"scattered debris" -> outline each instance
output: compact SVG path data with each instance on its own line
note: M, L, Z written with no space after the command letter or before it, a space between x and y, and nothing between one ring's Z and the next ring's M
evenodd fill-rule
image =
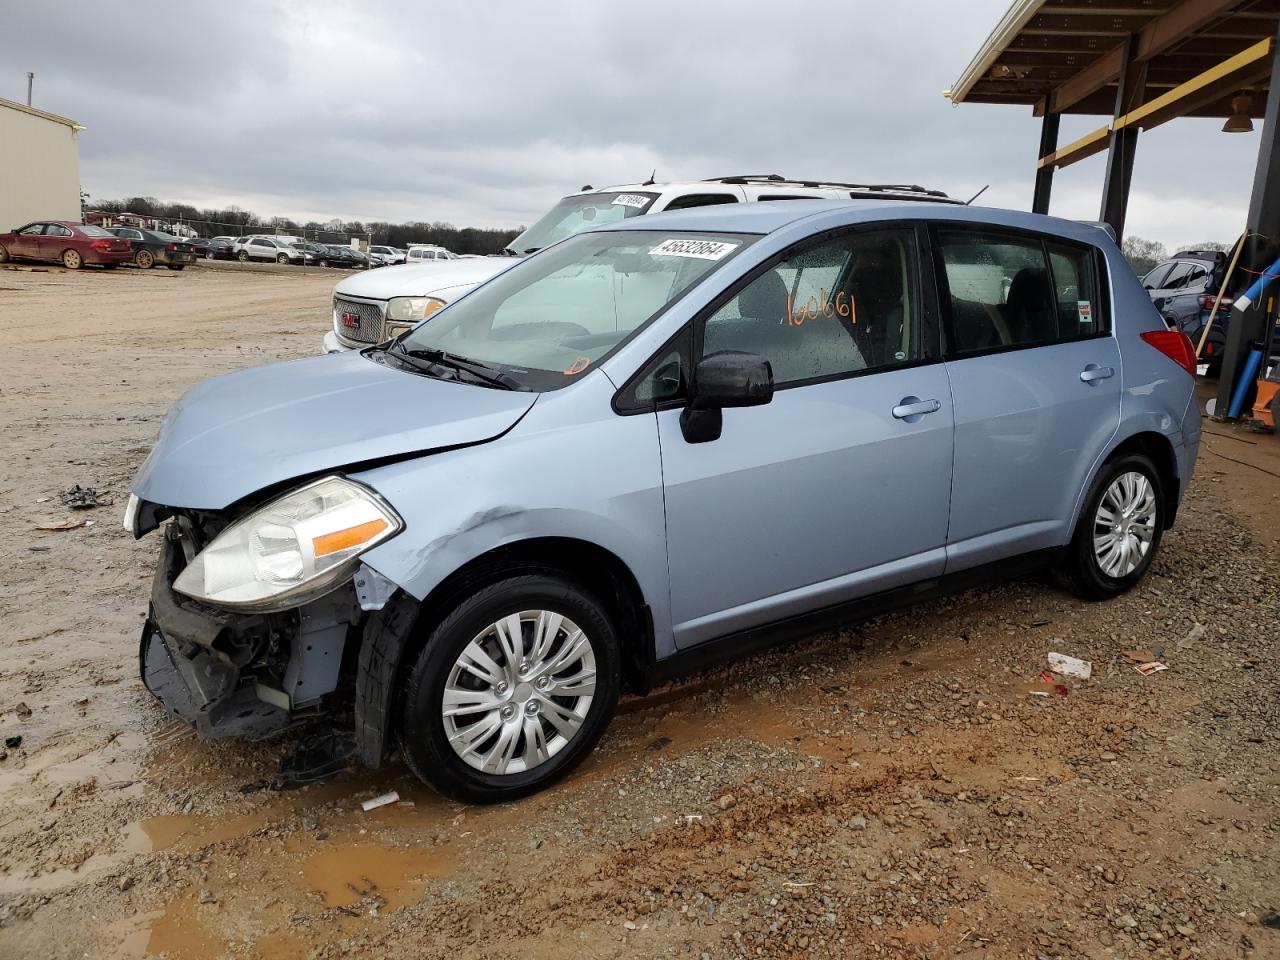
M1280 912L1271 912L1260 917L1259 922L1262 926L1271 929L1280 930Z
M1125 652L1125 657L1135 663L1143 663L1158 659L1154 652L1149 649L1137 649Z
M77 484L66 490L62 493L60 499L63 504L75 510L83 510L112 505L114 501L109 499L104 499L96 488L88 487L82 487Z
M716 802L717 806L722 810L727 810L736 805L736 797L732 794L724 794L717 799Z
M1030 623L1031 627L1040 627L1048 625L1052 622L1049 618L1037 618Z
M672 743L671 739L665 736L660 736L647 745L646 749L654 751L661 750Z
M19 702L14 709L15 714L21 719L29 719L32 715L32 710L26 702Z
M1197 622L1192 627L1185 637L1178 641L1176 645L1178 649L1188 649L1203 637L1206 631L1205 626Z
M1160 672L1169 669L1165 663L1158 661L1152 661L1138 664L1134 667L1138 672L1145 676Z
M63 531L75 529L87 526L89 522L85 519L67 518L68 519L57 521L49 521L35 525L34 529L41 531Z
M379 807L395 803L399 800L399 793L393 790L389 792L362 802L362 809L366 812L370 811Z
M1090 679L1092 672L1092 662L1082 660L1060 653L1050 652L1047 656L1050 670L1059 674L1085 680Z
M335 778L350 768L356 749L354 733L338 731L327 731L304 738L294 753L282 759L279 772L266 786L273 791L286 791L312 784L322 783ZM242 786L241 792L253 792Z
M32 552L48 552L50 549L50 547L45 545L32 545L28 546L28 550Z
M5 747L9 749L15 749L20 748L23 740L22 735L13 735L5 738L4 743Z

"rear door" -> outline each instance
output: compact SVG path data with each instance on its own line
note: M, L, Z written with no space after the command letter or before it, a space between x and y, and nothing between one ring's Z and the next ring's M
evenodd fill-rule
M766 357L772 365L776 392L769 405L724 411L722 435L711 442L690 443L683 434L679 401L657 412L665 498L673 634L680 648L937 575L944 564L952 453L952 411L945 367L939 360L936 314L920 272L920 237L914 227L876 227L805 244L765 264L695 322L688 349L696 355L739 350ZM655 358L653 398L667 396L687 378L691 364L677 347L671 356Z
M948 368L955 411L955 459L946 565L949 572L1018 554L1061 545L1070 540L1075 503L1118 425L1120 408L1120 355L1111 329L1101 256L1095 248L1032 234L950 224L935 226L934 239L940 287L948 318Z

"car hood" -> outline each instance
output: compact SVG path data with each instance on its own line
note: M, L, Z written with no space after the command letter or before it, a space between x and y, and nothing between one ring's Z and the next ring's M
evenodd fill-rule
M163 506L220 510L259 490L328 470L488 441L510 429L536 401L537 394L439 380L379 364L355 351L262 366L211 379L191 388L169 411L152 450L140 470L131 489L140 499Z
M399 296L428 296L438 291L462 285L476 285L520 262L520 257L487 257L475 259L408 264L381 268L345 278L335 288L334 293L384 300Z

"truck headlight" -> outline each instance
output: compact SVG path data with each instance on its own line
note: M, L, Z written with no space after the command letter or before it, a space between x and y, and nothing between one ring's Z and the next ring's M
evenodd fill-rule
M433 297L396 297L389 300L386 317L389 321L418 322L428 317L438 310L446 305L444 301Z
M174 580L175 591L210 604L256 612L273 612L299 606L331 590L354 572L360 554L401 531L404 522L387 503L367 488L338 476L330 476L281 496L230 525L213 539Z

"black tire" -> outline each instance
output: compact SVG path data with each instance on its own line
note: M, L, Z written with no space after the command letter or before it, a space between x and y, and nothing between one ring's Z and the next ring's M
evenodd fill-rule
M139 251L135 254L134 261L137 266L142 269L151 269L155 264L155 256L149 251L144 249Z
M1083 599L1098 600L1109 599L1128 591L1142 579L1158 551L1166 523L1164 484L1160 474L1150 459L1140 454L1125 454L1107 462L1100 471L1086 498L1073 538L1059 572L1065 585ZM1142 474L1151 485L1155 498L1154 530L1146 553L1132 571L1121 577L1110 576L1102 568L1094 550L1095 520L1104 495L1113 482L1122 475L1130 472Z
M0 263L8 262L10 256L6 248L2 245L0 245Z
M467 802L488 803L507 801L531 794L559 780L591 752L609 722L617 702L620 685L620 648L618 634L602 603L572 581L550 572L510 577L478 590L459 603L429 634L403 685L399 739L407 764L418 777L447 797ZM443 693L451 669L466 646L484 629L509 614L531 610L548 610L569 617L589 638L596 665L595 692L580 728L557 752L531 770L503 775L485 773L468 765L449 744L441 711Z
M276 262L281 265L289 263L289 257L283 253L279 253L276 258Z
M247 251L241 250L237 255L238 260L243 263L248 262L250 258Z
M69 270L79 270L83 265L83 257L78 251L71 249L63 250L61 257L62 265Z
M108 270L115 270L120 265L117 263L104 263L102 265L103 269Z

